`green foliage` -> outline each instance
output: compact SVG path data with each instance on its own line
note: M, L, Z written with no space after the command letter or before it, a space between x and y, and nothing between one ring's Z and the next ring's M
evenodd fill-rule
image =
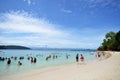
M98 49L99 50L109 50L116 51L120 51L120 31L116 33L112 32L110 32L105 35L105 39L103 41L101 45Z

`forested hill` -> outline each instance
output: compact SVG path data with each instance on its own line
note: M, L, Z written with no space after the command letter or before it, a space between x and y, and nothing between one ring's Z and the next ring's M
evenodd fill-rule
M116 51L120 51L120 31L116 32L117 33L113 32L110 32L105 35L105 39L103 41L101 45L98 49L99 50L107 50Z
M24 46L12 45L0 45L0 49L31 49L29 48Z

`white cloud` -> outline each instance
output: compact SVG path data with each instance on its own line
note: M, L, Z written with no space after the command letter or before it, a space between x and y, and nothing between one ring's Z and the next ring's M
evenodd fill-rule
M72 11L67 9L61 9L62 12L67 13L72 13Z
M58 25L55 25L44 19L40 19L34 18L30 16L29 15L29 14L22 12L24 13L16 12L14 13L5 13L2 17L4 21L0 23L0 29L2 29L6 32L10 32L15 33L15 32L19 33L17 32L22 33L36 33L52 36L57 35L61 35L65 34L61 31L57 29L54 28Z
M46 19L33 17L32 15L27 13L28 12L23 12L17 11L19 12L11 12L0 14L0 36L0 44L12 44L17 45L34 46L40 46L40 47L44 45L48 45L48 47L69 48L93 48L97 47L96 42L102 39L98 36L94 36L92 35L97 33L95 29L95 32L94 29L87 29L75 30L75 32L72 28L72 30L61 29L57 27L61 25L58 25L54 24L47 20ZM84 35L85 33L86 35L86 36ZM90 36L91 35L93 36ZM91 39L93 40L90 40Z
M9 44L26 45L34 45L32 46L41 45L48 45L53 47L58 45L60 47L59 45L64 46L70 45L66 43L70 43L72 41L66 41L66 39L69 35L69 33L68 32L57 28L59 26L61 25L59 25L53 24L49 21L45 19L41 18L40 20L40 18L36 18L32 16L25 12L21 12L17 11L19 12L13 12L5 13L0 15L1 19L0 20L0 29L1 35L0 39L1 43L0 44ZM24 35L24 33L26 33L29 35ZM18 36L16 35L19 34Z
M118 8L119 2L114 0L79 0L79 2L82 6L83 8L87 8L85 7L90 8L97 8L97 6L102 7L107 7L112 6ZM114 4L115 4L115 5L114 6Z
M28 0L28 4L30 5L31 4L31 0Z
M34 6L35 2L31 0L24 0L22 1L27 2L28 6L29 5L33 4Z

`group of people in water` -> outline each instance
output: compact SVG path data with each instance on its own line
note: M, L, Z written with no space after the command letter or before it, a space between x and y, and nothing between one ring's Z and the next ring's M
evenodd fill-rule
M79 62L79 60L82 62L84 62L84 58L85 59L83 55L81 53L80 57L78 53L76 56L76 62ZM98 58L99 58L103 55L104 57L105 55L103 52L102 54L98 51L96 55L94 55Z
M50 55L46 57L46 61L47 61L52 58L55 59L59 58L58 57L57 55L52 55L54 56Z
M79 62L79 58L82 63L83 61L84 63L84 57L81 53L80 58L78 53L76 56L76 62Z
M18 60L18 64L17 62L18 65L22 65L22 61L20 61L26 58L24 56L20 56L19 58L15 56L14 57L12 56L9 58L5 57L7 58L3 57L0 57L0 61L2 61L6 60L8 65L10 65L11 64L13 60ZM37 56L35 57L31 57L31 55L27 54L27 60L31 62L32 63L36 63L37 62L37 58L35 58L39 56L42 57L44 56L42 55L43 56L39 55L35 55ZM57 59L59 56L60 58L60 56L53 54L54 55L49 55L45 57L45 60L48 61L50 59ZM68 59L70 55L66 54L66 59Z
M24 56L20 56L18 59L16 56L14 58L13 56L9 58L5 57L7 58L3 57L0 57L0 61L2 61L7 60L7 64L11 64L13 58L13 60L15 60L20 59L18 61L18 65L22 65L21 59L22 61L24 58ZM31 62L32 63L36 63L37 62L37 58L35 58L39 56L38 54L36 57L32 57L28 55L27 56L27 60ZM83 55L84 54L80 54L80 57L79 54L77 54L76 57L76 62L80 62L78 61L84 62L84 58L85 59ZM47 61L52 58L52 59L56 59L61 56L55 55L49 55L47 56L46 56L45 60ZM101 57L101 54L98 52L97 51L96 57L99 58ZM68 54L66 54L66 59L68 59L70 55ZM42 55L42 57L43 57L43 56Z
M19 58L15 56L14 58L13 56L9 58L5 57L7 58L3 57L0 57L0 61L5 61L6 60L8 65L11 64L12 61L14 60L18 60L18 65L22 65L21 59L22 61L25 57L24 56L20 56ZM39 56L42 57L44 56L42 55L43 56L39 55L35 55L37 56L35 57L30 57L32 56L27 54L27 60L31 62L32 63L36 63L37 62L37 58L35 58ZM50 56L46 56L45 60L47 61L52 58L55 59L59 58L58 57L58 55L48 55Z
M16 55L14 58L13 56L9 58L5 57L7 58L3 57L0 57L0 61L5 61L6 60L8 65L11 64L12 60L17 60L17 59ZM32 58L34 57L29 57L26 59L30 60L31 63L36 63L37 62L37 58L36 57ZM20 56L18 61L18 65L22 65L21 59L22 61L24 58L24 56Z

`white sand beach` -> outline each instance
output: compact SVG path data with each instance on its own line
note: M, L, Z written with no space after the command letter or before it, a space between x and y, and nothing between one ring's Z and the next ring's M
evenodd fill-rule
M110 52L111 56L110 57L103 60L97 60L91 63L79 64L78 66L77 63L66 65L59 66L55 67L47 68L40 70L42 69L35 71L29 72L21 74L22 73L8 76L0 76L0 80L120 80L120 52Z

